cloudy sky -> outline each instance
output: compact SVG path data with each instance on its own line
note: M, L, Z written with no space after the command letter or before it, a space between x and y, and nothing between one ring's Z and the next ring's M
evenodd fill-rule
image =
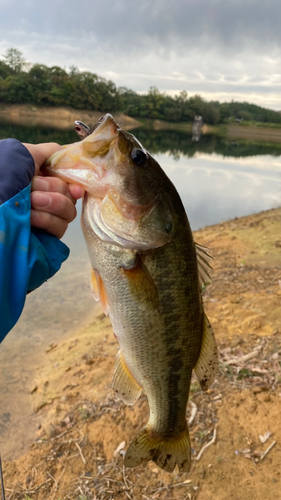
M173 94L185 89L190 95L198 93L207 99L216 99L222 101L245 100L281 111L281 0L79 0L50 0L43 2L36 0L0 0L0 58L7 48L15 47L22 51L26 59L32 63L42 63L49 66L58 65L67 69L73 64L81 70L87 70L114 81L117 86L125 86L136 91L145 92L153 85L161 91Z

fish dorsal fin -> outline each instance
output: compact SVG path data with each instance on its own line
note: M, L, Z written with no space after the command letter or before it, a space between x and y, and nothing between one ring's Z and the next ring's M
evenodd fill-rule
M92 294L94 298L96 301L100 301L101 303L102 308L105 315L108 315L108 302L106 293L104 285L102 280L97 270L93 269L92 268L91 275L91 288Z
M213 259L211 255L207 252L209 252L207 248L195 242L195 247L197 258L198 270L199 280L200 286L205 285L209 282L211 281L210 272L212 269L211 265L210 265L209 261Z
M115 368L112 382L112 386L114 391L117 398L120 399L125 403L129 405L132 405L138 400L142 393L142 389L139 385L135 380L128 368L126 364L121 351L119 350L117 354Z
M209 388L213 381L218 371L219 364L218 357L218 352L216 342L214 335L213 330L209 321L205 313L204 312L203 328L203 332L201 348L200 353L198 359L194 368L195 373L200 383L202 389L205 391Z

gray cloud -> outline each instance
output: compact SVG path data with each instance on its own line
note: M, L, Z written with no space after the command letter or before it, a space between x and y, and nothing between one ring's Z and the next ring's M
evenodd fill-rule
M281 6L279 0L271 0L267 2L259 0L234 0L226 2L225 0L158 0L105 0L101 1L51 0L42 3L34 0L21 1L15 0L7 2L2 0L0 26L4 29L21 30L71 38L83 41L87 45L87 41L96 43L98 47L106 47L113 52L120 47L129 51L136 47L141 47L153 43L168 50L173 47L184 49L187 42L193 41L202 47L210 42L223 48L227 47L236 50L251 44L266 46L274 46L280 43L281 38L280 21Z
M122 85L144 92L154 84L162 91L173 92L185 89L190 92L212 95L219 94L254 95L262 102L266 94L269 106L281 108L273 94L281 94L280 59L281 33L280 26L281 0L262 1L258 0L179 0L81 0L51 0L42 3L34 0L0 0L0 28L1 32L0 55L8 47L15 46L21 50L29 61L68 67L73 64L84 70L93 71Z

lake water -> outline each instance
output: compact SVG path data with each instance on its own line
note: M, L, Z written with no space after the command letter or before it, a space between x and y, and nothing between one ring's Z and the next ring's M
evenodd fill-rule
M160 164L176 186L182 199L193 230L229 219L280 206L281 196L281 144L274 145L240 142L232 142L213 136L205 136L198 142L194 142L188 134L171 131L149 131L139 128L134 133ZM27 297L25 309L18 323L0 346L1 377L0 382L0 451L5 459L20 455L34 438L35 428L37 422L32 412L29 392L32 387L36 368L43 359L43 354L50 343L59 341L84 323L92 312L95 306L89 290L89 277L90 269L78 217L70 226L63 240L71 248L71 255L58 274L38 290ZM74 131L59 131L38 128L34 129L0 124L0 138L14 137L24 142L56 141L62 144L77 141ZM78 213L82 204L78 203Z

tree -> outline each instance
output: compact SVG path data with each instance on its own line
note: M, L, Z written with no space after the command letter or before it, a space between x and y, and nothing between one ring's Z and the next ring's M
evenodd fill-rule
M22 71L26 61L23 56L22 52L15 48L9 48L11 49L7 49L6 53L4 55L4 59L6 60L6 64L16 73L20 73Z
M11 69L5 62L0 60L0 78L4 79L11 75Z

